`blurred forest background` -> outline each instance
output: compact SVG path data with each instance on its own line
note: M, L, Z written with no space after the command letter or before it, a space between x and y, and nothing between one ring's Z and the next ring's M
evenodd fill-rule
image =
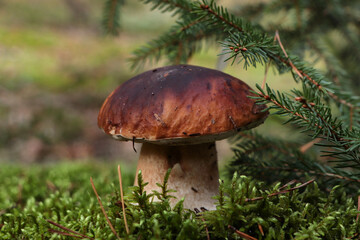
M154 11L150 11L150 7L137 1L127 1L121 12L121 30L118 37L106 36L101 25L104 1L70 0L34 0L30 1L20 0L11 1L0 1L0 154L0 161L5 161L27 163L66 160L76 160L131 161L138 159L130 143L116 142L97 128L97 114L104 100L111 91L123 82L142 71L165 64L161 62L136 71L131 69L128 59L132 56L132 51L167 30L176 21L168 14L164 14ZM236 76L254 87L256 83L261 84L264 77L264 67L244 69L238 66L227 66L224 71ZM221 52L220 45L211 45L202 49L202 53L195 55L189 63L214 69L217 65L217 55ZM289 138L287 128L281 125L282 120L273 115L259 130L264 134ZM275 75L269 70L268 81L279 90L290 90L295 84L289 75ZM221 141L219 151L220 159L232 158L232 154L226 141ZM230 9L232 5L240 7L238 1L218 1ZM290 138L295 139L296 135L292 134ZM303 138L304 143L308 140Z

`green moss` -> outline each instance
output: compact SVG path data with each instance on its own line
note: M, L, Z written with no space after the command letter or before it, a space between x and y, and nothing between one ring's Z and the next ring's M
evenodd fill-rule
M241 239L240 235L229 229L229 225L240 231L258 239L342 239L355 236L360 232L360 224L355 220L358 213L354 200L343 193L340 188L335 187L330 193L320 191L315 182L304 187L271 197L267 195L279 191L282 184L279 183L265 190L264 185L244 176L234 175L232 180L221 184L219 196L217 196L217 210L196 213L182 208L182 200L172 209L169 204L169 196L171 192L166 186L166 182L159 185L159 192L147 193L143 191L144 182L140 187L127 188L133 183L133 169L123 168L123 182L125 189L125 199L127 222L130 233L126 234L121 205L116 167L98 164L63 163L45 167L34 166L22 167L4 164L0 170L0 239L73 239L54 233L50 230L65 231L46 221L49 219L67 228L96 239L116 239L102 213L89 181L91 176L115 230L123 239L207 239L207 230L211 239ZM155 194L161 201L152 201ZM257 197L264 197L260 200L248 201ZM142 182L141 175L139 181Z

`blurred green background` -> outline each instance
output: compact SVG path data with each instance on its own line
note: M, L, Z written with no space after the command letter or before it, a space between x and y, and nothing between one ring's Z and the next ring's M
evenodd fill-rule
M30 163L38 163L64 161L96 161L136 163L137 155L132 149L131 143L118 142L105 135L97 126L97 114L104 100L111 91L123 82L142 71L166 64L160 61L157 65L149 65L137 71L131 69L128 60L131 56L131 52L168 29L175 22L171 15L150 11L149 7L137 1L126 1L121 14L121 31L118 37L106 36L101 25L103 2L84 0L31 0L0 1L0 158L1 162ZM224 71L238 77L253 87L257 84L261 84L264 78L264 66L253 69L244 69L239 65L225 67ZM221 52L219 45L212 44L205 47L191 59L191 64L212 68L216 67L218 59L217 55ZM271 116L258 130L267 135L287 136L287 127L280 126L282 120ZM275 76L270 68L267 80L275 89L286 90L295 86L289 75ZM218 145L220 160L231 158L231 152L227 141L220 141ZM238 5L238 1L218 1L225 6Z

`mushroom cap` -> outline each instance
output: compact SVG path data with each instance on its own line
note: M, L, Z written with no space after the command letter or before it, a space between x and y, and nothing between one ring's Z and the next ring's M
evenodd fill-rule
M158 144L195 144L215 141L229 137L239 131L249 129L257 126L264 122L268 114L265 104L255 104L255 100L247 97L253 95L251 88L241 80L219 71L201 67L188 65L178 65L159 68L145 72L134 77L122 84L109 95L103 104L98 116L98 126L106 133L118 140L131 140L137 142L148 142Z

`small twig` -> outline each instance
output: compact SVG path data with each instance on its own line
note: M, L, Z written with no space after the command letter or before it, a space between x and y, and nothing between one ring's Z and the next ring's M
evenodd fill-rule
M204 223L205 228L206 232L207 240L210 240L210 236L209 233L208 228L205 222L205 219L201 217L201 219Z
M289 186L299 181L296 180L291 180L291 181L287 183L278 189L281 190L287 187L288 186Z
M94 239L94 238L89 237L83 234L77 232L61 225L52 221L52 220L47 219L46 221L51 224L57 227L59 227L59 228L72 233L80 236L83 238ZM57 233L61 232L53 229L49 229L49 231L57 231ZM61 233L63 233L62 231ZM68 234L67 236L69 236Z
M296 190L305 186L315 181L315 179L313 179L300 185L292 188L277 192L267 195L267 197L271 197L276 196L282 194L283 194ZM261 200L265 198L266 197L257 197L255 198L250 199L246 198L245 201L248 202L252 201Z
M313 79L307 74L302 71L298 70L288 57L288 56L282 44L277 30L274 38L278 40L279 44L282 49L284 54L288 59L288 60L283 59L279 56L280 61L281 61L292 68L298 75L302 80L305 77L321 91L323 91L323 89L321 85ZM342 99L332 92L325 90L326 93L332 98L342 104L347 106L351 109L356 107L352 104L343 99Z
M128 228L126 216L125 211L124 199L123 195L122 178L120 165L118 165L118 173L120 189L121 198L121 202L123 214L125 227L127 234L129 234L129 228Z
M236 228L230 225L228 225L228 228L233 231L241 237L246 239L247 240L257 240L257 239L247 234L237 230Z
M76 235L75 235L65 232L60 231L53 229L49 228L51 229L48 229L49 232L58 234L63 236L67 236L75 238L83 239L84 237Z
M264 232L262 227L258 222L258 227L260 232L262 236L264 236Z
M257 92L257 94L258 96L263 98L268 101L272 102L272 103L280 108L281 108L294 115L302 119L307 122L309 122L308 118L302 115L297 112L293 111L286 107L282 105L282 104L275 100L270 98L270 96L266 95L261 94L263 93ZM322 129L324 128L316 123L314 125L320 129Z
M279 44L284 54L288 60L288 63L301 79L303 79L303 75L300 72L295 66L289 58L284 48L280 39L279 33L278 30L276 30L275 35L275 37Z
M323 139L319 138L316 138L311 141L303 145L299 148L299 150L301 153L305 153L308 150L315 144L321 141Z
M200 210L198 208L194 208L194 210L196 214L196 216L201 216L200 219L204 222L207 238L207 240L210 240L210 237L209 232L207 226L205 222L205 220L200 213ZM202 212L207 211L207 209L203 207L201 207Z
M111 229L115 236L117 236L118 239L120 239L114 228L111 223L103 206L100 198L97 192L93 182L92 177L90 177L90 181L94 192L96 196L102 211Z

